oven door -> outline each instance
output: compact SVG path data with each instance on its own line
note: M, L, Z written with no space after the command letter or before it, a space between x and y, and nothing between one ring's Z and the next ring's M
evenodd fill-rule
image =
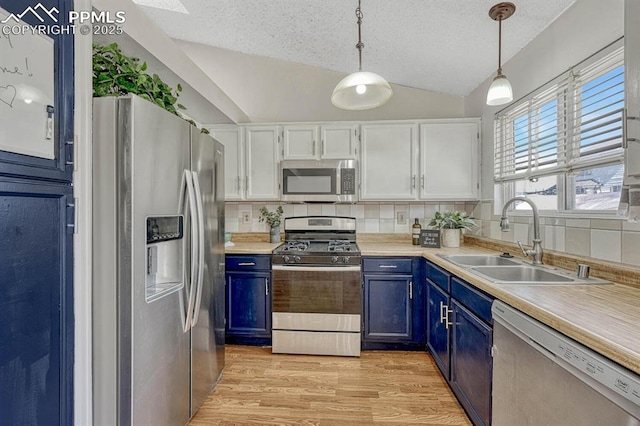
M295 266L273 265L273 312L333 314L346 314L361 315L361 305L360 266L325 267L321 266Z

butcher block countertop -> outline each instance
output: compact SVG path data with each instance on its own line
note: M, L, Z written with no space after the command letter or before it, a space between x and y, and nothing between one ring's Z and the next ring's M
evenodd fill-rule
M460 254L499 254L499 252L475 245L464 245L458 248L425 248L403 241L396 242L368 240L358 238L358 244L363 256L421 256L474 285L478 288L607 357L634 372L640 375L640 288L628 285L614 284L606 285L514 285L494 284L446 260L439 255ZM244 242L234 242L235 246L226 248L226 254L267 254L280 244L271 244L264 242Z

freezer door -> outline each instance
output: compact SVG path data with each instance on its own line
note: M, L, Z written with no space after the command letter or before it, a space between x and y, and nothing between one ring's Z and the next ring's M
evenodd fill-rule
M179 291L150 302L146 300L145 282L147 269L146 232L146 217L151 216L168 216L177 214L184 170L189 168L189 125L185 121L142 99L134 97L120 101L119 120L122 143L118 202L121 207L120 236L120 289L121 294L120 307L122 314L120 319L121 371L122 425L183 425L189 420L189 333L184 332L181 319ZM189 253L190 239L185 237L184 248L185 258L183 264L190 265ZM184 230L190 229L191 225L186 216ZM186 268L185 280L189 280L188 268ZM129 405L131 412L126 413Z
M201 133L192 126L192 148L191 167L196 189L199 193L203 222L203 235L201 235L204 247L200 272L202 277L192 319L191 340L192 351L191 364L192 397L191 406L191 417L196 413L221 376L224 363L224 201L224 147L208 135Z

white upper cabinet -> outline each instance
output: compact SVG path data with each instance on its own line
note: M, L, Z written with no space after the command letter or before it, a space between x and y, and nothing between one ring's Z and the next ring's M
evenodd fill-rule
M417 190L418 125L414 123L401 123L399 124L366 124L361 126L361 187L360 200L412 200L416 198Z
M625 0L624 46L625 80L625 105L628 117L626 124L626 139L623 143L627 147L625 151L625 174L627 175L626 184L640 184L640 0Z
M225 199L230 201L237 200L242 200L244 196L244 180L245 176L244 159L244 145L243 128L233 125L214 127L209 128L212 136L224 145L225 149Z
M473 200L478 199L479 187L479 154L480 150L479 131L479 120L463 121L430 122L420 125L420 185L419 198L425 200Z
M320 128L320 139L321 141L319 154L321 159L355 159L357 155L358 138L357 131L358 126L352 125L343 125L336 124L332 125L322 125Z
M246 173L244 185L245 185L245 198L248 200L278 200L280 196L279 191L279 151L278 147L279 143L279 126L245 126Z
M283 126L284 145L283 159L288 160L314 160L318 158L318 126L312 125L306 126Z
M352 159L356 158L357 150L357 126L352 125L328 124L326 125L289 125L283 126L283 149L282 156L284 160L310 160L333 159Z

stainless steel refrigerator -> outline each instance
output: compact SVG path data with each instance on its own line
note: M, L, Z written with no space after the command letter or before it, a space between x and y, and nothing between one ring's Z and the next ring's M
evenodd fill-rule
M224 150L221 144L180 118L139 97L94 98L93 115L93 362L93 404L95 425L185 425L203 403L207 395L221 377L224 364Z

